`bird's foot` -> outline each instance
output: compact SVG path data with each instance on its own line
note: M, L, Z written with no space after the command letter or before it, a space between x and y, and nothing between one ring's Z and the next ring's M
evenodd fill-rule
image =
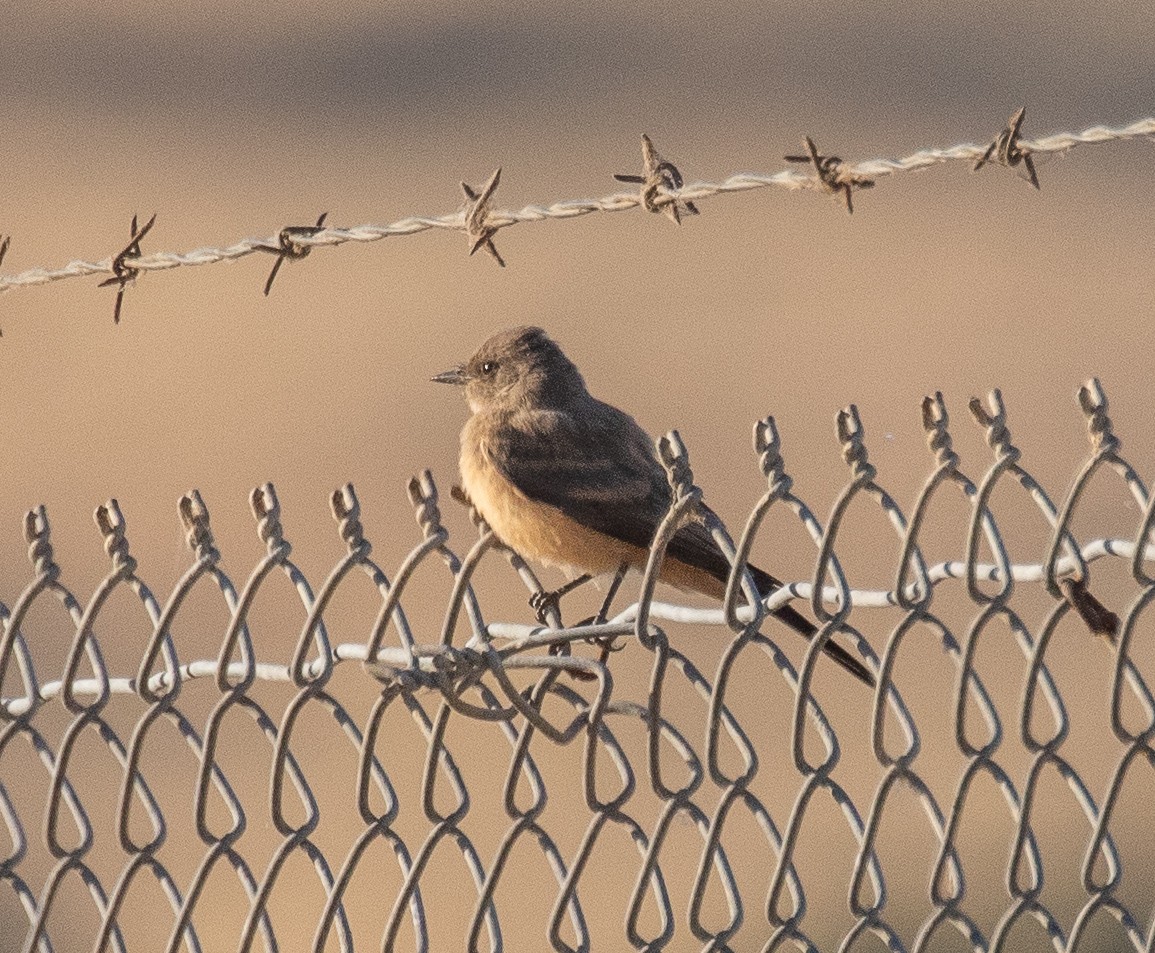
M604 665L608 663L610 653L619 652L625 648L625 641L619 641L618 637L612 636L604 636L592 638L586 641L590 644L596 646L600 649L599 658L600 663Z
M563 594L562 590L554 590L550 591L542 591L533 593L528 600L530 608L534 611L538 623L542 625L548 625L548 617L552 610L557 612L560 619L560 601Z
M590 581L593 577L589 574L583 574L555 590L534 592L530 597L529 604L534 611L538 622L542 625L548 625L547 617L551 609L556 611L560 622L560 601L563 596Z
M589 682L597 680L597 674L579 669L568 669L568 675L577 681ZM549 654L552 656L564 656L569 655L569 642L554 642L549 645Z

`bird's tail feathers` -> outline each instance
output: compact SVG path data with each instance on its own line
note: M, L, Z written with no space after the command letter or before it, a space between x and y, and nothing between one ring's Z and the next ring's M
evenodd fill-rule
M872 688L876 685L875 677L863 662L839 644L829 639L822 648L826 654L854 676ZM818 631L817 627L790 604L785 604L771 613L790 628L808 640L813 640ZM768 573L752 565L747 565L760 594L764 597L781 588L782 583Z

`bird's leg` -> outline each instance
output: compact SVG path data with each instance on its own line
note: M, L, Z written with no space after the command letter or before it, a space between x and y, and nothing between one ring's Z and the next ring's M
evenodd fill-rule
M629 569L629 563L623 562L619 566L609 587L605 598L597 614L590 619L584 621L581 625L598 625L603 624L607 621L612 603ZM605 637L588 640L592 643L600 647L600 662L606 665L610 653L620 650L623 646L617 646L615 637Z
M560 601L562 597L590 581L594 577L588 573L575 578L554 591L543 591L532 594L529 600L530 607L534 610L538 622L543 625L547 625L547 614L550 608L560 609Z
M614 575L602 604L597 614L578 623L578 627L604 624L607 620L612 603L629 569L629 563L623 562L619 566ZM590 644L600 647L599 662L603 665L607 664L610 653L618 651L625 646L617 645L614 637L595 637L585 640ZM575 580L554 595L558 598L562 595L592 578L588 576ZM570 675L577 680L592 681L597 677L589 673L574 671ZM561 654L564 643L554 643L550 648L550 655Z
M598 612L588 623L593 625L603 624L607 621L612 603L629 569L629 563L623 562L619 566L609 587L605 598Z

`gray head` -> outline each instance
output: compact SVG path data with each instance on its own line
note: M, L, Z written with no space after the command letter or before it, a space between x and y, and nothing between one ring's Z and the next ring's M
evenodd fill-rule
M542 329L535 327L519 327L498 333L487 340L466 363L432 378L435 382L464 385L467 400L474 413L490 410L515 410L525 407L555 407L586 394L585 383L579 371Z

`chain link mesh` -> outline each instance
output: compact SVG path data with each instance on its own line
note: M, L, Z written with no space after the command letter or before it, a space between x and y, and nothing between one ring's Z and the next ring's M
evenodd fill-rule
M1079 389L1092 454L1058 504L1021 462L999 393L970 405L994 457L982 474L968 477L953 446L941 394L922 405L934 466L908 517L878 481L854 407L839 413L837 430L849 476L824 525L794 492L772 417L755 426L755 452L768 485L735 543L720 524L714 536L735 565L722 607L701 608L656 601L655 588L664 547L700 494L676 433L659 442L676 493L633 603L605 624L551 625L487 622L480 598L484 573L508 562L533 593L541 583L484 525L463 556L452 548L429 472L408 485L421 537L391 576L374 561L351 484L330 500L345 552L318 587L294 563L273 486L255 489L250 500L265 554L242 581L225 574L200 494L183 496L178 507L194 561L162 603L139 575L115 500L95 511L111 569L84 602L64 583L42 506L25 518L33 578L0 613L0 831L0 950L20 950L689 949L1152 949L1150 867L1141 848L1152 819L1148 789L1127 785L1140 761L1155 766L1155 699L1141 670L1151 658L1139 623L1155 593L1149 567L1155 500L1121 452L1098 381ZM758 602L743 569L770 514L799 523L818 549L815 576ZM853 589L837 552L851 510L879 508L899 544L892 589ZM1135 539L1074 537L1075 511L1099 471L1116 474L1140 515ZM304 614L287 661L259 659L255 617L281 574L298 594ZM1048 543L1028 561L1016 561L993 499L1016 488L1044 518ZM966 529L962 558L932 564L924 555L932 512L947 495L962 500ZM821 627L796 668L775 640L784 629L766 612L790 598L807 600ZM359 574L372 583L374 619L357 642L336 642L341 597ZM823 660L821 645L833 636L852 645L879 676L874 696ZM1125 566L1130 599L1118 620L1090 593L1090 564ZM114 675L105 657L126 650L124 590L145 615L146 645L135 670ZM441 574L448 593L438 624L420 625L406 607ZM1088 627L1111 647L1095 712L1080 704L1095 641ZM192 629L219 647L214 658L191 660ZM225 605L224 627L207 624L207 592ZM1124 880L1123 846L1138 837L1139 844ZM710 629L708 661L692 629ZM48 666L66 645L60 677Z

